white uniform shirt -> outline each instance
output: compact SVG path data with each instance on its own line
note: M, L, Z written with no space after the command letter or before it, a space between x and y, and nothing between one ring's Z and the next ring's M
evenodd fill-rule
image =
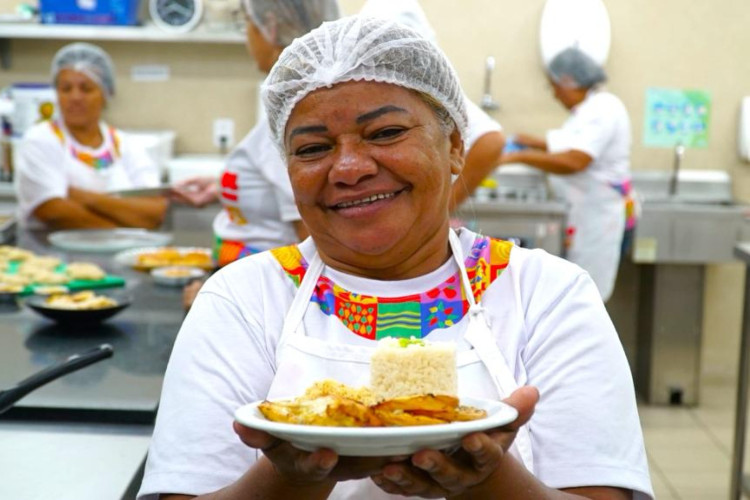
M467 98L465 98L465 102L468 119L468 124L464 140L465 153L467 154L476 141L482 136L490 132L497 131L502 131L501 125L487 114L478 106Z
M19 220L24 224L41 225L31 214L39 205L54 198L67 198L69 187L99 192L140 187L152 187L159 185L159 170L157 164L142 150L129 141L127 135L101 122L100 126L103 142L98 148L92 148L79 144L65 128L63 122L57 122L62 137L57 135L50 121L35 125L26 132L20 144L17 160L15 185L19 204ZM71 153L72 148L82 154L97 157L110 153L114 161L109 166L97 169L83 162ZM113 134L117 144L113 145Z
M620 184L630 179L630 158L631 142L630 121L626 108L620 99L611 93L603 91L591 90L582 102L572 110L570 115L561 128L548 131L546 137L548 152L554 153L572 150L580 150L592 157L593 161L583 172L567 176L556 176L569 180L579 176L591 176L604 184Z
M231 153L220 182L220 199L224 209L214 219L213 227L215 235L222 240L238 241L258 250L265 250L290 244L298 240L292 222L300 219L288 177L286 165L273 141L269 124L262 105L259 109L260 116L256 124Z
M609 92L590 90L583 101L571 111L571 115L561 128L547 132L548 151L553 153L571 150L580 150L592 157L592 162L582 171L568 175L550 175L550 183L556 193L567 200L570 206L568 217L569 246L565 256L589 272L597 285L605 302L611 296L615 282L621 249L621 244L626 222L626 200L624 196L629 190L630 178L630 151L631 145L630 122L626 108L618 98Z
M637 500L652 497L648 468L629 369L620 341L591 280L579 267L541 251L514 247L506 269L486 290L482 298L496 341L518 383L536 386L542 395L530 424L535 473L546 485L556 488L603 484L633 489ZM243 445L232 430L233 413L240 405L266 398L276 370L276 349L286 313L298 289L268 251L239 260L218 272L203 286L180 331L168 365L144 479L138 498L154 500L157 493L171 492L198 495L219 489L237 480L257 458L258 452ZM393 298L431 290L458 272L452 258L434 272L413 279L383 282L356 277L326 268L323 275L351 292ZM370 345L374 342L350 332L335 315L325 315L316 304L310 304L302 321L308 335L333 343ZM433 341L462 340L468 321L467 315L452 327L433 330L426 339ZM463 228L459 238L467 256L477 235ZM315 249L310 238L299 246L308 263ZM346 380L353 387L368 382L364 380Z

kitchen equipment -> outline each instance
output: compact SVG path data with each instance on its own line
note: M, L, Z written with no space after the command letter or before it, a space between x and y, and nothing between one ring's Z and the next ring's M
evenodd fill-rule
M166 177L167 173L167 167L174 155L174 146L176 138L176 132L172 130L150 130L128 129L122 132L127 138L127 140L137 148L143 149L146 153L158 166L162 177Z
M95 25L138 25L139 0L39 0L39 16L42 24L72 24Z
M554 255L564 256L564 241L568 207L566 202L553 197L547 183L545 174L537 169L519 164L509 164L495 171L491 177L492 182L476 190L475 195L460 206L454 215L459 219L460 223L470 229L497 238L518 240L522 246L530 248L541 248Z
M10 123L13 136L20 137L34 124L42 120L53 119L58 116L57 96L54 88L49 83L25 82L18 82L3 90L13 102L13 112L10 116Z
M110 344L102 344L97 347L82 353L72 355L65 360L55 365L49 367L21 381L14 387L0 392L0 414L6 411L16 402L35 389L56 379L62 376L90 365L104 359L112 356L114 351Z
M480 107L487 112L497 110L500 108L500 104L494 99L491 93L491 81L492 73L495 68L495 61L494 57L490 56L486 58L485 65L484 91L480 103Z

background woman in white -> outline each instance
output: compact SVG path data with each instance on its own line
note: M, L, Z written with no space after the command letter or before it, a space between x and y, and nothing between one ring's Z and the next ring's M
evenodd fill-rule
M54 228L110 228L119 226L153 228L161 225L168 203L165 197L145 197L121 198L109 195L107 191L157 186L159 182L159 167L142 149L135 147L122 132L101 120L102 111L115 92L114 66L108 54L96 45L75 42L60 49L53 59L51 70L52 81L56 90L61 119L39 123L27 131L21 143L18 158L16 186L22 223L39 224Z
M296 207L284 162L272 140L267 118L263 106L258 106L258 117L255 125L230 154L219 182L215 178L202 176L188 179L176 185L173 191L176 200L196 206L203 206L218 199L223 207L213 221L214 243L214 257L220 267L245 256L299 241L307 235ZM283 49L295 39L328 20L337 19L340 15L337 0L244 0L243 4L247 18L247 48L259 70L268 74ZM184 306L189 308L203 281L196 281L186 286L183 298Z
M597 285L603 300L607 301L613 290L619 262L624 231L634 225L633 201L631 195L630 153L631 143L630 121L627 110L619 98L600 87L606 79L605 71L589 56L578 48L568 48L554 57L547 67L547 74L556 99L572 114L561 128L548 131L544 139L524 134L517 134L502 158L502 163L524 163L548 172L553 189L570 203L567 258L588 271Z

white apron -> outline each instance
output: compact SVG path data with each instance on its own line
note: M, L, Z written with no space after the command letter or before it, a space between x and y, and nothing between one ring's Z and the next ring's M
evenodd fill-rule
M618 269L626 220L625 211L626 200L620 192L588 172L584 171L580 173L566 176L550 176L551 181L556 192L561 193L570 204L568 219L568 242L566 259L577 264L589 273L596 285L605 303L612 294Z
M276 353L277 371L267 395L268 399L290 397L302 394L313 381L330 378L343 382L351 386L369 385L369 361L375 348L326 342L306 335L303 320L313 292L324 265L316 251L286 317ZM453 256L459 267L464 291L470 307L466 320L468 324L463 338L472 348L457 352L459 395L500 400L519 387L493 338L483 308L475 302L464 263L463 254L458 236L451 230L449 236ZM369 479L339 482L329 498L339 500L374 500L400 498L383 492ZM519 431L510 452L524 464L527 469L533 472L533 458L528 427L524 426Z

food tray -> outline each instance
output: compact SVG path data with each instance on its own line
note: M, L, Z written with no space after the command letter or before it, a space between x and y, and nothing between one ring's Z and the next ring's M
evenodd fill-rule
M125 279L122 277L108 274L103 278L99 280L73 280L68 282L63 285L71 292L79 291L89 289L97 289L123 287L125 284ZM33 294L35 287L40 286L39 284L32 284L27 286L18 294L23 296ZM7 273L11 274L17 272L20 262L16 261L10 263ZM66 269L66 264L62 264L55 269L55 272L62 272Z

